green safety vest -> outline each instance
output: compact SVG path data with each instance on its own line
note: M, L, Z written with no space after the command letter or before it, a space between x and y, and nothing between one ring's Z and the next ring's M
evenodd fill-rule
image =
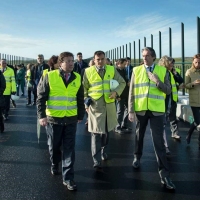
M178 94L176 85L175 81L173 77L173 75L170 71L170 78L172 89L172 96L174 101L177 102L178 98Z
M114 78L115 70L113 66L107 65L105 67L105 74L103 80L97 72L95 65L85 69L85 72L90 85L90 87L87 94L95 100L99 100L103 95L106 103L110 103L115 102L115 99L110 99L109 96L111 91L110 88L110 80Z
M79 89L81 85L81 77L78 73L74 72L72 73L74 73L76 77L73 81L68 84L67 89L60 74L59 70L54 70L47 73L48 75L50 90L48 101L46 103L47 107L46 108L46 112L47 116L58 117L62 118L63 117L67 117L76 116L77 114L77 98L76 96Z
M27 75L26 73L27 77L27 81L29 82L31 79L31 70L29 70L31 69L27 70Z
M44 77L49 71L49 69L45 69L44 71L43 69L43 73L42 76Z
M4 95L10 95L12 91L13 92L16 92L16 84L14 70L10 68L7 66L5 71L3 73L4 76L6 81L6 88L3 94Z
M181 70L179 68L175 68L176 72L179 72L177 73L181 74Z
M137 113L137 111L141 111L148 110L158 112L165 112L165 99L166 95L160 90L159 90L154 82L150 80L149 79L145 68L144 65L142 65L137 67L133 68L134 78L134 109ZM166 73L166 68L156 65L154 67L153 73L157 75L162 82L164 82L164 80Z

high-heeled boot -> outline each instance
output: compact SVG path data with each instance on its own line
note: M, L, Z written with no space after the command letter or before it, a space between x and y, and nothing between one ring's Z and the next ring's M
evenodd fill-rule
M193 123L192 123L190 128L186 137L187 144L190 144L191 136L194 131L196 127L197 126Z

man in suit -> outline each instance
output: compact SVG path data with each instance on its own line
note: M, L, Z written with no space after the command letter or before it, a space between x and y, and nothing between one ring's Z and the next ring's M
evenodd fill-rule
M77 62L74 63L74 67L73 71L79 73L81 75L82 70L88 67L88 64L82 60L83 57L81 52L78 52L77 55Z
M133 66L131 65L131 61L130 57L126 57L126 73L129 84L130 84L131 76L132 74Z
M150 119L150 124L155 152L158 164L159 174L161 178L161 183L166 186L167 189L175 189L175 186L172 182L169 176L169 168L166 155L163 136L163 122L165 110L165 96L171 93L171 88L169 78L169 72L163 67L153 64L156 58L156 54L153 48L149 47L145 47L142 51L142 55L144 64L137 67L133 68L132 78L131 78L129 94L128 111L129 109L129 121L136 121L136 126L135 145L133 165L136 169L140 167L140 160L142 156L143 146L143 142L144 136L148 122Z
M37 58L37 64L32 67L31 72L31 83L33 84L33 88L34 100L32 105L36 105L37 93L37 87L44 70L49 69L49 67L44 61L44 56L41 54L39 54Z

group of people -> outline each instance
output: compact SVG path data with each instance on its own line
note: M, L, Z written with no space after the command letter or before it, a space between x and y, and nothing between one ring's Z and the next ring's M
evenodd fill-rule
M62 160L62 174L63 184L70 190L76 190L77 186L74 180L75 142L77 123L81 122L86 114L88 131L91 133L91 148L92 158L94 163L93 167L98 170L102 168L102 162L108 159L106 148L109 142L109 135L111 131L121 134L128 131L131 131L132 123L135 122L135 132L134 157L132 166L137 170L140 166L140 162L143 152L143 142L148 122L150 121L150 128L160 176L161 182L167 189L174 190L175 186L170 177L169 166L167 160L167 154L170 154L167 142L165 130L165 126L168 120L170 121L170 126L173 138L180 140L180 136L178 132L178 123L176 117L176 109L178 98L178 89L186 87L189 91L190 103L194 117L194 122L193 122L186 138L187 143L190 143L192 133L196 128L199 133L199 148L200 146L200 60L200 53L193 57L192 67L186 73L185 84L179 70L174 67L175 60L168 56L163 56L155 65L156 54L153 48L149 47L145 47L142 51L143 63L136 67L131 66L131 62L130 58L122 58L117 61L115 67L106 63L108 62L103 51L96 51L92 60L88 64L83 61L81 52L77 53L77 62L74 63L74 55L70 52L63 52L58 56L52 56L47 65L44 61L44 55L38 55L38 64L33 66L29 65L27 67L26 78L30 88L28 98L28 105L31 104L31 91L33 91L34 97L33 104L37 104L37 114L40 125L45 126L47 134L47 141L49 148L51 167L51 172L54 176L59 174L59 164ZM4 95L5 84L4 84L6 77L3 69L0 75L1 80L0 89L0 94ZM111 90L110 83L113 80L117 81L117 86ZM11 92L17 92L13 88ZM4 65L2 60L0 66Z

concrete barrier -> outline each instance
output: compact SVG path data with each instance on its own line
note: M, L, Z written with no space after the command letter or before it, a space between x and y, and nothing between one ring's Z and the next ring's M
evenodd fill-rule
M181 119L182 120L187 122L192 123L194 120L191 108L189 104L189 94L187 93L184 94L186 95L182 95L182 92L178 92L178 100L176 114L177 118Z

